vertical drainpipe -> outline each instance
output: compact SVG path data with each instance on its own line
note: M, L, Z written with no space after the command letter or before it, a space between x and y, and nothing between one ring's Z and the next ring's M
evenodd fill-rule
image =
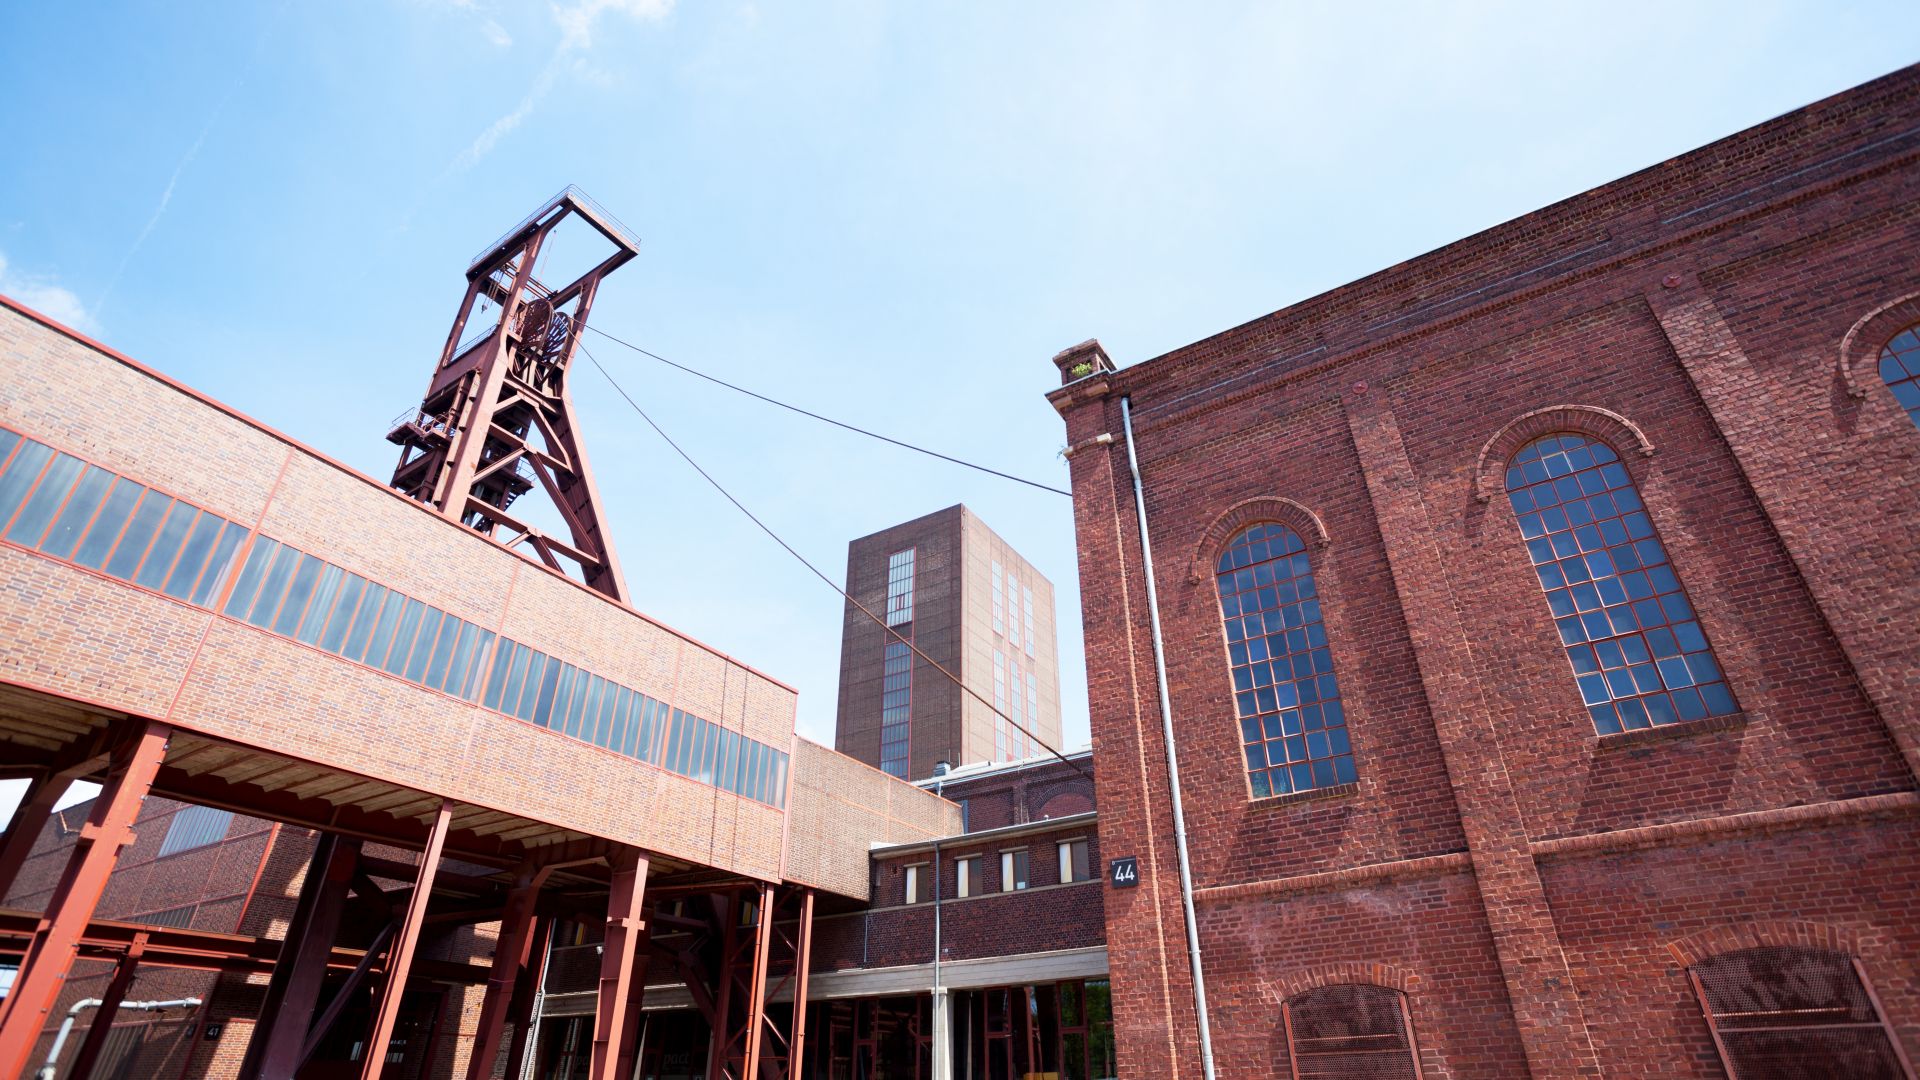
M951 1053L947 993L942 981L942 937L941 906L943 893L941 878L940 843L937 837L933 843L931 880L934 897L932 1020L932 1080L951 1080ZM943 797L944 778L950 767L945 761L935 764L935 797Z
M1137 514L1157 688L1174 821L1180 887L1191 970L1204 1080L1216 1080L1199 938L1193 900L1193 890L1180 781L1146 509L1131 420L1130 396L1123 395L1120 402L1126 448Z

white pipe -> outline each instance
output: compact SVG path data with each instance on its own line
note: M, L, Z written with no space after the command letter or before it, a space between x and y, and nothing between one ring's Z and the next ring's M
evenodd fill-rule
M36 1080L55 1080L58 1059L70 1034L79 1013L87 1009L103 1005L102 999L92 998L76 1002L70 1009L57 1034L45 1063L36 1073ZM180 1007L198 1007L203 1003L198 997L171 1000L138 1002L122 1002L118 1008L122 1010L153 1010Z
M1204 1076L1208 1080L1216 1078L1196 917L1177 756L1144 495L1131 423L1130 397L1123 395L1120 402L1128 461L1136 507L1157 686L1169 780L1179 874Z

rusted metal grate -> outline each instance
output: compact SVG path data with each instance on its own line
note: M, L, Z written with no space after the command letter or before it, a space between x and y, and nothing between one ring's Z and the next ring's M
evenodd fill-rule
M1402 994L1392 988L1360 984L1342 984L1317 988L1288 1000L1283 1007L1293 1080L1420 1080L1413 1037Z
M1693 967L1691 976L1725 1066L1733 1080L1792 1080L1812 1076L1846 1077L1855 1080L1914 1080L1912 1069L1888 1029L1877 1002L1856 960L1844 954L1814 948L1769 946L1720 954Z

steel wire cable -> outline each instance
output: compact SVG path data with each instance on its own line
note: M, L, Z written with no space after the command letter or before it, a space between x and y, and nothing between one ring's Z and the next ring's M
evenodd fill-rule
M691 467L711 486L777 544L809 571L894 639L905 645L913 654L933 668L994 715L1025 735L1051 755L1091 781L1091 774L1025 726L1004 712L858 601L844 588L831 579L748 508L704 468L684 449L634 400L581 341L580 350L628 405Z
M1071 492L890 437L855 425L825 416L754 391L677 362L589 325L587 329L613 342L668 366L761 401L831 425L935 458L1048 492L1071 497Z

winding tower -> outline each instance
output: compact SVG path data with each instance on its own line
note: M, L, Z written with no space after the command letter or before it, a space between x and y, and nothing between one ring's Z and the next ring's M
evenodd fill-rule
M390 486L511 548L529 550L547 565L620 602L629 600L579 434L568 377L600 280L638 254L638 238L577 187L569 186L476 256L466 272L468 285L421 404L398 418L386 437L401 448ZM558 526L544 526L515 503L536 490L552 509L538 517Z

